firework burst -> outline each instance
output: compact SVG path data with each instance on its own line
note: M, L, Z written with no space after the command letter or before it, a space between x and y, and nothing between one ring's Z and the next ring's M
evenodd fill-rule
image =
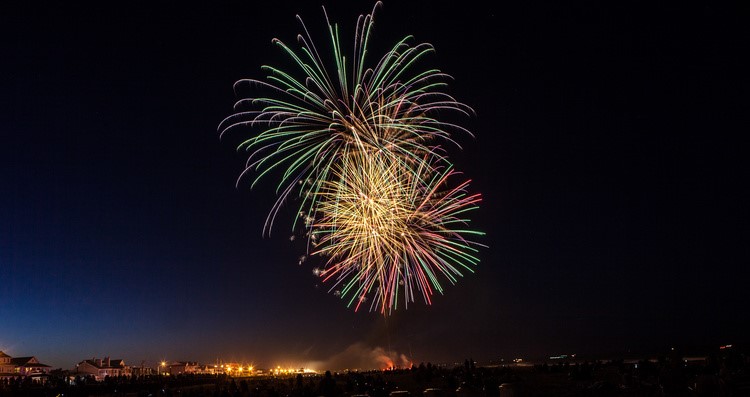
M432 294L443 292L443 282L454 284L464 271L472 272L479 259L475 256L478 244L466 238L483 234L467 228L469 220L465 218L467 212L476 208L481 199L480 194L467 194L468 181L450 186L456 174L451 168L441 169L427 160L418 163L415 169L387 151L372 152L361 150L346 153L333 170L334 178L325 182L320 190L317 211L317 219L312 225L312 234L316 236L313 254L328 258L326 267L320 274L324 281L334 280L331 290L340 288L342 298L357 310L370 296L370 309L386 314L401 304L406 307L420 294L426 304L430 304Z
M408 36L398 42L375 63L368 66L368 46L372 32L374 11L382 4L378 1L371 14L359 18L356 26L353 56L350 63L342 51L338 25L331 24L326 15L333 57L323 59L302 20L298 15L304 34L297 35L300 47L296 50L279 39L273 40L293 62L297 70L290 72L271 66L262 66L269 74L266 81L245 78L235 83L235 91L247 85L268 90L273 95L241 98L235 105L235 112L220 123L219 129L221 136L238 127L249 125L262 130L240 144L238 149L249 152L245 170L240 178L252 171L258 171L250 186L275 169L283 170L277 189L278 198L269 215L263 230L270 232L281 205L297 193L300 211L311 214L314 207L315 193L328 178L341 153L354 145L386 150L411 161L418 161L424 154L439 155L443 152L438 146L440 142L452 142L451 131L471 132L458 125L442 122L433 117L439 112L452 111L468 114L473 111L443 91L450 76L435 69L419 70L414 66L426 55L434 51L432 46L426 43L412 45L412 37Z
M326 19L332 52L331 57L323 57L316 47L306 26L298 16L304 32L298 36L299 48L294 48L277 39L272 40L293 62L292 72L266 65L267 80L244 79L235 83L235 91L248 86L269 94L242 98L234 105L235 112L219 124L220 135L248 126L257 131L237 148L248 152L246 167L238 181L255 172L251 186L277 169L281 176L276 189L278 197L267 218L263 230L269 234L281 206L292 199L297 201L299 216L291 226L294 231L301 219L308 236L308 254L299 258L300 265L311 255L323 258L325 266L312 270L315 275L330 283L332 291L357 309L369 301L370 310L377 310L385 314L402 305L406 307L420 297L429 305L434 293L442 293L445 284L454 284L466 271L472 272L479 260L476 255L479 244L470 239L484 233L469 229L466 214L478 206L482 196L467 192L469 181L455 182L459 177L448 160L443 144L459 146L453 139L454 132L472 133L460 126L440 120L436 116L452 111L469 116L474 111L445 92L450 76L436 69L419 69L418 65L434 48L426 43L414 44L411 35L403 38L375 62L369 62L368 44L371 39L374 11L382 5L378 1L370 14L359 17L354 36L353 57L347 58L343 53L338 26Z

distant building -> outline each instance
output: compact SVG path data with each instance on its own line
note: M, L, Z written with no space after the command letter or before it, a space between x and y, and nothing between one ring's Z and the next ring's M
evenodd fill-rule
M126 376L131 376L131 371L130 367L126 366L123 360L119 359L110 359L108 356L103 359L94 358L82 361L76 365L76 375L85 376L89 375L94 377L98 381L104 380L107 376L111 377Z
M167 371L170 375L193 374L199 372L199 364L196 362L183 362L175 361L175 362L166 363Z
M40 363L36 357L32 356L30 357L22 357L12 358L11 362L14 366L14 372L23 376L36 376L49 374L50 366L45 364Z
M131 375L136 376L147 376L156 375L157 373L158 372L151 367L145 365L145 362L142 361L140 366L132 366L130 367Z
M199 365L196 372L198 374L208 374L212 375L220 373L218 365Z
M50 371L50 366L45 364L40 363L36 357L20 357L14 358L1 351L0 352L0 378L31 377L38 378L41 376L46 376Z
M6 354L2 351L0 351L0 379L10 377L15 377L13 364L11 363L12 357Z

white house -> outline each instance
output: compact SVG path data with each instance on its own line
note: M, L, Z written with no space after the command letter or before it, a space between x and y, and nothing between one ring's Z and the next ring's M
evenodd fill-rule
M166 367L168 368L168 373L172 375L189 374L198 372L199 366L197 362L188 362L176 361L174 362L166 363Z
M35 376L47 374L50 372L50 366L45 364L40 363L36 357L31 356L29 357L20 357L12 358L11 362L14 366L14 372L19 375L24 376Z
M27 357L20 357L14 358L1 351L0 352L0 379L4 378L25 377L30 376L35 377L44 376L50 372L50 366L39 362L37 358L33 356Z
M84 376L91 375L98 381L104 380L108 376L112 377L123 376L129 376L131 373L130 367L126 366L123 360L119 359L110 359L108 356L103 359L94 358L82 361L76 365L75 373L78 375Z

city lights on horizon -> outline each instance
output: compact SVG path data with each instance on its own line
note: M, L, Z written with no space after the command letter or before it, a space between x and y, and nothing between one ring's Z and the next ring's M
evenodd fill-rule
M321 374L327 371L338 373L366 371L389 371L407 369L419 364L420 360L409 359L402 355L401 360L398 364L383 354L373 361L371 367L339 366L331 366L324 361L314 361L303 363L284 359L285 363L268 366L247 360L227 361L218 358L212 363L208 361L187 361L173 360L163 356L157 360L142 360L137 364L128 360L114 360L129 371L131 369L139 373L175 376L186 373L192 373L218 375L228 375L234 377L311 375ZM591 356L580 357L575 353L559 353L542 357L526 357L517 355L510 358L496 358L482 364L492 366L514 366L525 367L548 361L555 362L581 361L590 360ZM677 346L667 345L664 351L685 354L685 362L702 359L705 349L687 349ZM725 343L720 345L714 345L714 349L721 351L733 351L737 349L737 345ZM460 362L432 362L438 366L462 365ZM86 361L106 361L105 369L109 367L109 357L105 356L103 360L94 358ZM654 361L658 358L658 353L650 354L649 360ZM39 358L44 362L44 357Z
M200 364L196 362L171 361L163 359L156 362L157 373L161 375L178 375L188 366L193 368L190 372L195 372L207 374L224 374L237 377L268 375L276 376L300 374L317 374L318 370L307 367L301 366L284 366L278 365L267 368L258 368L255 364L246 362L225 362L222 360L218 360L213 364Z
M323 373L328 370L337 372L364 371L390 371L399 369L410 368L414 364L411 360L405 365L397 365L391 360L369 368L317 368L316 366L308 364L298 365L290 364L261 367L255 364L244 361L229 361L217 360L212 364L201 364L195 363L196 366L201 368L201 372L215 374L223 374L240 377L247 376L278 376L302 374L303 375L311 375ZM181 366L186 363L178 361L161 360L156 362L156 366L160 374L168 375L177 374L172 372L169 368Z

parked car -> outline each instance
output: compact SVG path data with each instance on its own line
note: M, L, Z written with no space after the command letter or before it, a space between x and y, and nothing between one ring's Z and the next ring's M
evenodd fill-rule
M439 388L428 388L423 391L423 397L446 397L446 395L445 391Z

